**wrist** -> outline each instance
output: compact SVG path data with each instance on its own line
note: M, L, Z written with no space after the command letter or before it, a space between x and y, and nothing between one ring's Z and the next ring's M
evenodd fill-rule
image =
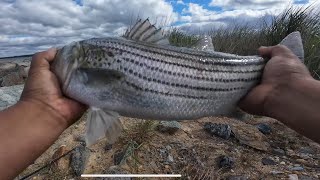
M267 116L280 120L284 118L285 117L289 116L289 114L294 114L294 108L298 108L299 104L304 102L299 102L307 98L303 96L307 93L306 89L310 89L310 86L313 86L315 82L317 84L316 80L311 77L307 76L302 76L304 77L293 77L288 79L282 83L275 85L274 86L265 100L263 107L264 111L264 115Z
M31 100L27 99L29 100L21 100L14 106L16 106L21 109L22 109L21 112L25 111L25 113L33 115L36 118L40 118L48 124L48 127L53 127L64 130L65 129L69 126L67 122L63 116L56 112L56 110L54 109L49 105L41 101L34 99L35 100Z

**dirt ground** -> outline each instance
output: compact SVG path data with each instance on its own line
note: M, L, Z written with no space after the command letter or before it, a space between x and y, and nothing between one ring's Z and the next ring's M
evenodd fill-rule
M151 129L151 123L144 127L140 120L122 117L122 121L126 129L120 139L114 144L110 150L106 150L106 140L103 140L97 144L89 147L91 152L87 163L85 167L84 173L89 174L100 174L105 172L109 167L114 166L114 157L116 153L130 151L128 156L118 166L124 171L131 174L168 174L182 174L182 179L227 179L233 176L241 176L250 179L288 179L290 174L294 174L298 175L299 179L318 179L320 176L320 149L319 145L300 135L273 119L265 117L242 121L226 118L209 117L193 121L180 121L182 128L174 134L162 133ZM66 130L54 144L19 176L19 179L43 166L51 161L53 155L60 146L65 145L67 150L63 152L66 152L81 144L75 139L84 133L85 123L83 119ZM55 166L48 166L31 177L33 179L82 179L75 176L69 165L70 161L70 154L64 157L60 169ZM227 140L211 135L202 128L206 122L229 124L231 126L235 136ZM232 158L234 162L233 166L229 168L219 168L218 163L218 159L222 156L227 156ZM259 123L267 123L272 129L272 133L268 135L264 135L257 130L254 125ZM262 165L262 158L267 158L272 160L277 164L273 165ZM275 149L283 149L285 154L278 154L273 151ZM303 170L292 170L291 167L303 167ZM167 160L169 154L171 159Z

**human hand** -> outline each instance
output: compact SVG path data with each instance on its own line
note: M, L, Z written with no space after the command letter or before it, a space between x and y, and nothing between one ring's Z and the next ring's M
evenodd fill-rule
M270 58L265 67L262 77L261 84L253 88L239 103L239 107L243 110L252 114L260 115L264 115L268 116L268 108L267 104L271 101L277 96L287 92L293 84L296 84L308 79L312 78L308 70L298 57L293 54L287 47L280 45L269 47L263 47L259 48L259 52L262 57L266 58Z
M57 78L54 73L50 72L50 64L54 59L57 50L53 48L49 49L49 50L35 54L32 59L31 65L28 77L21 96L20 101L28 103L36 107L40 105L43 109L44 106L50 112L56 113L57 121L61 121L68 126L70 125L80 118L85 111L87 107L84 105L78 102L68 98L63 95Z

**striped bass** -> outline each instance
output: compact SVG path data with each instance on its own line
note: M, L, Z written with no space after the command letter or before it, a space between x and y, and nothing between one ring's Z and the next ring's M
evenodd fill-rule
M211 38L205 35L194 48L185 48L170 46L160 30L151 25L148 20L143 21L139 20L123 37L95 38L69 44L58 50L52 69L60 81L64 95L90 106L87 123L86 136L86 142L88 146L105 136L113 143L121 131L122 125L118 118L119 115L146 119L167 120L179 120L196 119L208 116L223 116L230 115L235 109L239 100L259 82L267 60L257 56L242 56L214 51ZM303 51L301 39L299 32L294 32L281 42L295 51L296 55L303 59Z

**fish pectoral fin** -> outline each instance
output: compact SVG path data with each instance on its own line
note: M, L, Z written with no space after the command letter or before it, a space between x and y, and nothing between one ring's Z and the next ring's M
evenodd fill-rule
M90 109L86 123L86 134L85 139L87 147L88 146L90 146L94 144L101 139L105 137L107 138L109 144L110 143L111 144L115 142L120 135L123 128L121 121L119 119L119 114L116 112L112 111L108 111L97 108L90 108Z
M156 28L155 25L152 25L149 20L150 19L147 19L143 21L140 18L132 28L128 28L126 32L123 37L130 40L145 42L164 45L169 45L169 41L167 37L165 36L164 35L164 31L160 28Z
M121 82L124 80L125 76L125 74L119 71L115 70L98 68L80 68L79 67L77 75L78 73L81 77L79 78L84 81L82 82L86 85L103 85L112 83Z
M210 52L214 51L214 47L213 45L211 36L207 35L202 35L197 43L192 48L196 50L206 51L210 51Z
M304 59L304 50L301 35L299 31L296 31L291 33L282 40L279 44L283 45L290 49L303 63Z

